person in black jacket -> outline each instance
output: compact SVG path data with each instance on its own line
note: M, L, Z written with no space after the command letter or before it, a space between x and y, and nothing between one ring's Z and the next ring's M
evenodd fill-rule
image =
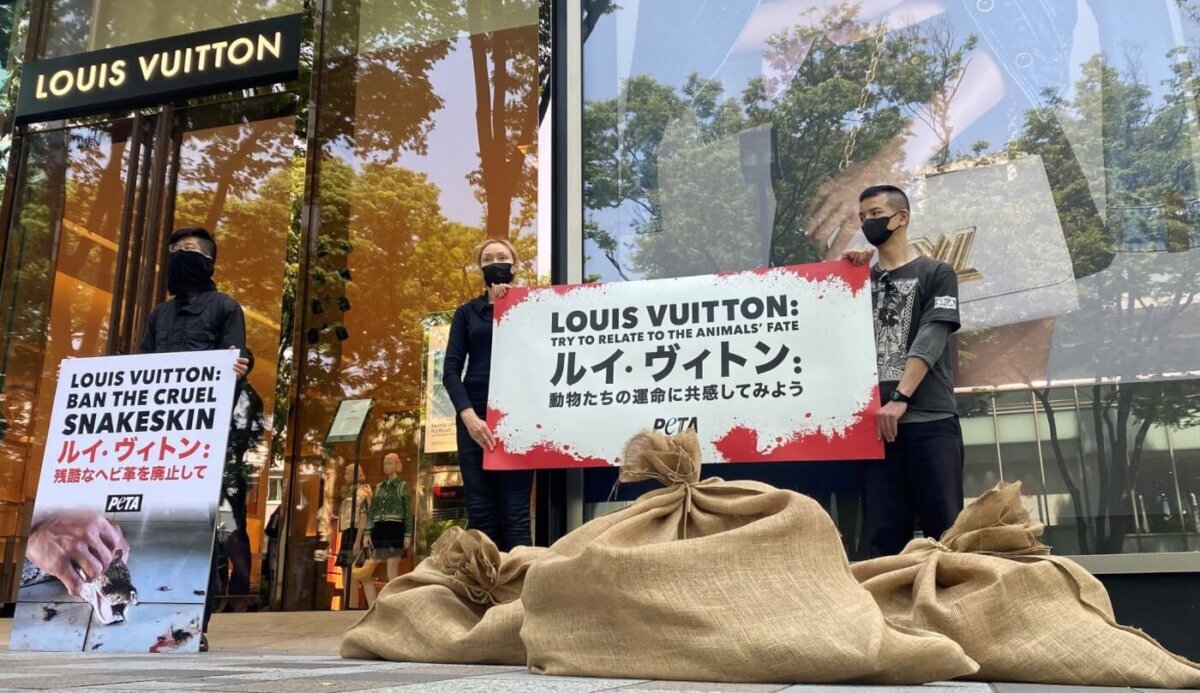
M531 543L530 502L533 479L533 471L483 471L483 449L494 450L495 441L485 420L490 372L494 299L505 295L514 277L513 269L517 262L517 252L508 240L490 239L478 248L477 259L487 288L482 295L458 307L453 317L444 362L443 383L458 414L456 422L459 461L464 487L469 526L486 534L504 551Z
M190 352L223 349L238 349L240 355L234 367L239 381L245 376L249 365L243 309L235 299L217 290L213 278L217 250L216 241L210 232L200 227L188 227L175 230L168 239L167 289L173 298L158 305L150 314L138 353ZM215 546L204 615L203 632L207 632L215 597L220 591L218 562L221 562L221 547ZM201 636L201 651L207 651L208 643L206 635Z

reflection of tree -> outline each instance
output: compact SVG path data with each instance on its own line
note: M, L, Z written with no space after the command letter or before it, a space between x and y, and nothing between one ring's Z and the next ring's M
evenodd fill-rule
M475 87L476 130L479 144L480 166L471 178L486 206L485 227L488 238L508 238L513 224L513 202L520 198L527 214L536 193L536 158L531 156L537 141L538 87L538 26L527 21L538 11L538 4L532 0L465 0Z
M484 236L484 230L451 222L443 217L438 199L440 192L425 174L385 163L368 164L357 172L336 159L323 162L322 198L345 211L354 249L345 260L353 275L344 288L351 309L339 318L349 332L345 341L324 337L308 348L309 375L305 398L306 434L318 438L333 414L338 398L374 397L378 413L418 411L421 400L423 319L429 313L455 306L482 291L473 251ZM532 270L536 254L536 237L523 235L515 240L523 258L523 274ZM339 309L327 303L311 320L318 323Z
M26 141L24 174L14 196L15 219L9 233L0 302L5 333L0 381L3 391L5 433L17 445L5 446L4 476L11 482L24 470L27 478L37 478L53 389L46 387L60 358L73 355L91 356L104 354L107 336L108 294L111 290L121 195L122 144L115 142L114 127L82 127L30 135ZM19 484L3 487L20 492ZM52 304L61 307L52 314Z
M771 76L752 79L738 100L723 97L719 85L693 76L679 91L641 74L623 83L620 98L587 102L584 115L584 207L592 212L584 231L623 276L632 268L651 278L743 267L760 253L752 188L738 176L738 131L767 124L776 132L783 176L773 186L776 201L770 255L773 265L823 259L831 238L810 233L819 227L836 226L845 214L843 198L853 198L865 183L876 182L898 168L909 126L905 110L947 108L974 37L955 45L956 37L936 27L885 33L878 27L863 30L856 21L858 6L845 3L819 14L815 9L802 13L795 24L769 37L764 55ZM634 213L633 229L637 232L632 267L621 266L619 240L603 227L596 210L619 209ZM669 194L682 202L673 212L684 215L676 226L689 229L687 238L659 232L663 216L664 165L689 174L676 176ZM713 201L714 174L697 166L718 166L730 192ZM700 214L717 216L724 224L706 222ZM701 213L689 200L708 200ZM865 86L874 64L874 82ZM685 215L696 212L695 224Z
M266 18L299 12L303 9L301 0L222 0L218 2L193 2L189 0L159 0L135 2L128 0L54 0L47 31L45 57L55 57L164 37L191 33L203 29L237 25Z
M327 21L329 36L321 84L319 186L315 208L319 233L309 274L307 336L301 397L304 402L302 430L305 444L318 444L340 398L369 396L376 400L370 440L389 445L409 444L421 397L421 319L428 313L454 307L482 289L471 251L485 235L484 229L448 221L440 206L442 192L425 174L397 164L406 154L426 155L438 112L445 107L448 83L436 81L433 71L457 51L469 54L471 75L451 88L473 95L476 131L454 135L478 141L478 167L462 171L484 208L480 220L488 235L514 239L530 267L536 256L536 239L517 232L532 220L536 192L534 171L539 91L538 73L539 47L538 1L481 2L476 0L387 0L383 3L339 2L337 14Z
M943 18L933 22L925 32L929 52L913 57L919 61L926 61L924 77L932 91L932 96L928 102L916 104L908 107L914 117L927 127L936 137L938 148L929 163L936 167L945 166L951 159L951 144L954 138L954 131L950 110L953 102L963 84L970 61L968 57L976 48L978 41L974 35L960 41L954 24Z
M1058 320L1063 334L1095 329L1095 338L1057 356L1097 377L1090 389L1090 413L1099 495L1094 517L1087 519L1080 488L1065 460L1049 389L1034 391L1049 419L1052 446L1058 468L1076 510L1081 552L1121 553L1126 534L1133 529L1132 494L1138 483L1147 436L1154 427L1178 427L1200 423L1200 386L1195 381L1101 384L1100 377L1161 376L1167 350L1178 338L1179 319L1189 310L1199 289L1194 264L1170 251L1188 250L1193 222L1188 220L1182 197L1196 195L1192 152L1196 121L1188 106L1197 85L1191 62L1172 50L1173 74L1160 103L1138 74L1135 62L1125 74L1105 64L1099 55L1085 63L1072 100L1046 92L1046 105L1027 112L1022 134L1009 147L1014 152L1036 153L1043 158L1080 286L1080 313ZM1093 200L1088 181L1073 152L1079 148L1096 148L1104 153L1108 215L1102 215ZM1117 250L1155 247L1160 252L1113 262ZM1098 141L1067 141L1066 130L1078 133ZM1088 130L1084 122L1100 125Z

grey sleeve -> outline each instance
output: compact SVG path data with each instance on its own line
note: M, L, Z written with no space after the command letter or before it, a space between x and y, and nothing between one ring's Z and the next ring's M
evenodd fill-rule
M949 336L955 326L951 323L939 320L923 323L919 328L907 356L921 359L932 369L947 347Z

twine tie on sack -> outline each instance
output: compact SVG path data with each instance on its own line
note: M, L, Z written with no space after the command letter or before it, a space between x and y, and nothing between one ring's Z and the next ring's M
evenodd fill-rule
M687 525L693 505L693 487L716 480L700 481L701 466L699 441L694 431L688 431L672 436L653 431L645 431L636 435L627 442L622 455L623 464L613 494L620 483L630 483L653 479L670 488L681 487L684 495L680 532L680 539L687 539Z
M499 603L493 594L499 585L500 551L478 530L465 530L460 527L451 527L437 539L431 548L430 563L458 586L467 599L482 606L491 606Z
M1003 557L1043 556L1051 554L1051 549L1039 541L1045 525L1031 520L1028 512L1021 503L1020 482L1010 484L1002 482L994 488L986 492L962 512L954 524L937 540L930 540L935 547L946 551Z

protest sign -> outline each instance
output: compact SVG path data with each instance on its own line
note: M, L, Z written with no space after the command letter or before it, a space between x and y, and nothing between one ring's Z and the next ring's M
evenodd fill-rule
M717 462L843 460L883 457L873 418L879 405L868 268L837 262L729 274L637 282L513 289L496 303L488 420L499 444L484 456L488 470L617 465L622 444L641 429L656 429L669 434L694 428L701 439L703 460Z
M208 585L216 518L236 383L234 350L181 354L175 353L68 360L62 364L43 460L10 646L13 650L125 652L197 652Z

